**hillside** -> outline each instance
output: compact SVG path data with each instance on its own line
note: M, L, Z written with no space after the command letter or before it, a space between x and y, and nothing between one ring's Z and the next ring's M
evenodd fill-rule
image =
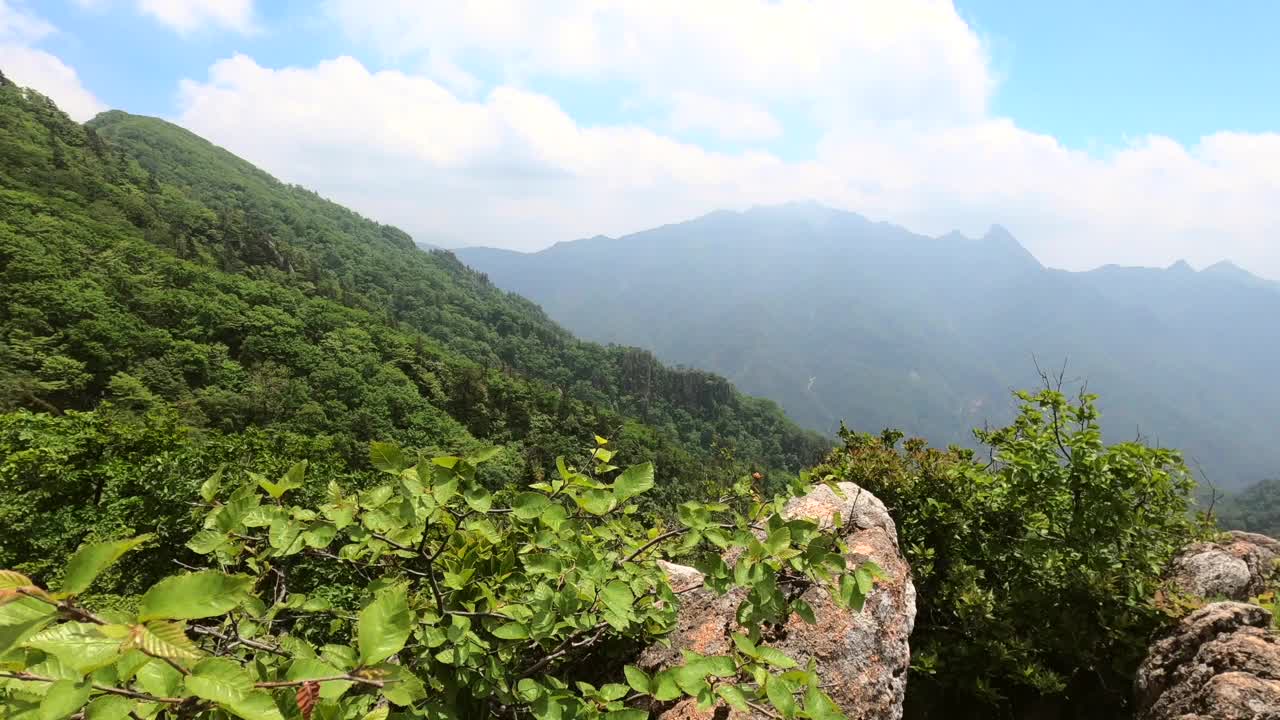
M574 453L596 433L610 435L621 460L654 459L659 472L654 502L661 506L750 470L795 469L818 460L831 443L792 424L772 402L744 397L719 375L665 367L646 351L579 341L526 300L497 289L446 252L423 252L398 229L367 220L304 189L285 184L175 125L113 111L83 126L70 120L42 95L7 83L0 86L0 256L0 447L0 567L22 567L21 561L58 562L85 539L147 529L177 536L188 527L184 499L220 465L282 471L299 458L311 460L313 479L358 478L371 470L367 457L370 440L394 441L423 453L462 452L489 445L502 446L493 478L552 472L556 455Z
M1218 486L1238 487L1273 473L1280 463L1271 429L1280 424L1280 387L1269 381L1269 369L1280 355L1280 287L1226 263L1196 273L1182 263L1166 270L1110 267L1080 274L1045 268L1003 228L994 227L980 239L954 233L936 238L816 205L795 204L711 215L618 238L599 237L562 243L532 255L478 247L455 251L460 259L488 275L496 284L536 300L555 319L588 339L651 347L662 360L720 371L745 391L777 400L790 415L808 427L831 433L841 420L862 431L894 426L937 443L971 443L968 428L1010 419L1008 389L1037 384L1036 361L1055 372L1067 361L1067 378L1081 378L1104 398L1102 410L1120 440L1139 432L1153 442L1183 448Z

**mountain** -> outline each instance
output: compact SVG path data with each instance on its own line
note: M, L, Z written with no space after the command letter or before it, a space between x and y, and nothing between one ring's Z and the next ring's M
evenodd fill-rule
M955 232L935 238L814 204L791 204L712 214L619 238L592 237L529 254L486 248L458 249L457 256L498 285L538 301L551 317L588 339L648 346L666 361L722 372L745 391L774 399L802 424L828 433L842 421L861 431L893 426L940 443L969 443L969 427L1009 420L1009 389L1039 385L1036 362L1055 375L1066 362L1066 379L1087 379L1089 391L1100 392L1108 426L1186 450L1217 485L1240 486L1280 469L1280 449L1271 438L1280 421L1280 385L1269 380L1280 351L1280 287L1227 263L1197 273L1183 262L1165 270L1108 266L1087 273L1045 268L1000 225L975 239Z
M724 378L703 371L668 368L644 350L579 341L527 300L494 287L447 252L420 250L409 236L277 179L172 123L112 110L80 126L38 92L0 83L0 413L0 568L40 558L52 568L88 536L152 531L181 548L188 498L220 466L282 472L298 459L309 459L316 488L370 472L369 442L391 440L421 453L463 453L498 445L500 472L488 480L554 474L556 455L576 456L599 434L608 436L621 462L656 461L656 505L665 506L753 470L797 470L820 459L832 442L793 424L773 402L743 396Z

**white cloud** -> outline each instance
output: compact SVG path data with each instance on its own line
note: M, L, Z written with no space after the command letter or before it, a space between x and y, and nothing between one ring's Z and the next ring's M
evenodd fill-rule
M255 19L254 0L133 0L133 6L139 13L148 16L171 29L183 35L210 29L229 30L245 34L256 33L259 29ZM100 11L112 5L114 0L74 0L84 10Z
M0 0L0 70L12 81L20 85L33 88L49 97L74 119L83 121L106 109L105 105L83 86L76 71L52 54L31 46L56 32L56 28L42 18L28 11L22 6Z
M253 0L137 0L136 4L139 12L150 16L161 23L182 34L213 28L225 29L243 33L256 32Z
M11 5L5 0L0 0L0 40L24 45L36 42L54 32L56 28L40 17L23 9L21 5Z
M64 112L77 121L84 121L107 109L106 105L83 87L75 70L53 55L38 49L12 44L0 44L0 68L8 78L17 84L35 89L52 99Z
M869 110L900 123L905 117L924 125L983 112L993 84L982 43L947 2L936 0L727 0L587 0L486 0L482 2L423 2L419 0L383 0L372 13L363 0L329 0L332 13L350 35L389 55L404 56L425 52L457 60L477 53L498 64L509 81L542 75L630 81L654 97L683 92L710 98L722 96L794 103L829 120L871 117Z
M711 130L730 140L755 141L775 138L782 134L782 126L770 112L752 103L732 101L685 91L673 94L670 121L675 131L700 130Z
M953 228L977 234L993 221L1005 224L1045 263L1077 269L1108 262L1166 264L1183 257L1200 266L1228 256L1256 271L1280 278L1280 135L1218 133L1187 147L1162 136L1143 137L1103 152L1081 152L989 112L992 75L981 41L946 2L806 2L709 0L704 3L648 2L429 4L388 0L373 14L346 0L333 0L332 9L352 33L423 70L422 74L372 71L351 57L309 67L267 68L242 55L215 63L207 80L182 83L180 122L292 181L311 186L380 220L397 223L425 241L530 248L597 233L617 234L680 220L712 209L811 198L938 235ZM571 114L553 97L529 90L545 80L566 79L615 90L614 101L640 103L635 116L657 123L591 123ZM802 162L765 151L714 152L679 138L691 129L763 147L795 140L788 125L798 116L819 135Z

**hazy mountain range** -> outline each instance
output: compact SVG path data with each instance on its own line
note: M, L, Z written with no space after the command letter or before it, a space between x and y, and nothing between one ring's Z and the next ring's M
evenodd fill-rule
M587 339L648 347L664 360L721 372L747 392L777 400L795 420L828 433L844 419L851 427L872 432L891 425L940 443L968 442L970 427L1009 419L1009 390L1039 383L1035 364L1086 382L1102 399L1106 425L1117 440L1141 434L1149 441L1182 448L1220 486L1237 487L1280 471L1280 385L1274 376L1280 353L1280 286L1225 261L1198 272L1182 262L1165 269L1108 266L1084 273L1045 268L1003 228L995 225L979 239L952 233L937 238L814 204L793 204L723 212L618 238L598 237L561 243L534 254L487 248L461 248L456 254L499 286L538 301L551 317Z

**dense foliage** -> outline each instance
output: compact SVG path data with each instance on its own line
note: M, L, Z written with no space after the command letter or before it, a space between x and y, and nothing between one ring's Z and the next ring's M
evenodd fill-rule
M100 610L85 600L98 575L151 536L84 545L44 588L22 573L0 569L0 716L7 718L118 720L149 717L332 720L508 718L643 720L655 704L692 696L704 710L717 703L778 718L843 719L813 670L762 644L762 629L797 614L813 623L812 612L795 591L819 583L844 607L860 610L874 567L845 568L846 548L814 522L781 518L782 500L753 501L750 478L743 478L719 503L682 503L676 526L646 528L633 500L655 486L652 464L615 468L606 440L599 438L583 471L558 460L556 478L493 494L477 480L477 468L496 448L465 458L449 456L414 462L396 445L373 443L371 463L386 474L380 484L355 493L332 481L316 503L287 505L283 497L314 483L303 460L275 480L250 471L241 480L219 471L201 484L202 529L185 542L202 564L161 579L124 607ZM698 554L712 592L744 587L736 615L742 628L729 655L708 656L686 651L682 664L651 675L624 662L629 653L671 630L679 601L653 558L673 548ZM806 483L798 478L789 488L803 492Z
M858 429L899 428L939 446L973 444L968 428L1011 421L1007 390L1036 383L1032 355L1057 363L1069 358L1071 374L1085 378L1103 400L1112 442L1132 437L1135 429L1187 452L1187 460L1220 488L1239 488L1277 471L1280 455L1273 430L1280 425L1280 383L1267 382L1280 349L1280 286L1225 263L1195 273L1183 263L1167 269L1106 267L1083 273L1042 267L1007 231L997 227L981 238L929 237L841 210L801 204L717 213L619 238L598 237L563 243L532 254L482 248L458 250L458 256L500 285L540 303L551 317L586 339L642 345L667 360L723 373L745 392L775 400L800 424L833 434L841 420ZM601 266L617 268L617 273L594 273Z
M1214 509L1219 527L1225 530L1240 530L1258 533L1274 537L1280 537L1280 478L1261 481L1238 492L1217 500Z
M845 446L814 472L831 472L871 490L886 503L897 522L902 548L911 564L918 592L918 616L912 640L913 664L907 707L915 714L947 707L947 716L1018 714L1045 702L1068 707L1074 717L1124 717L1134 671L1163 615L1153 602L1168 560L1201 530L1189 514L1194 483L1177 452L1133 442L1104 445L1093 395L1081 393L1074 401L1055 388L1035 394L1019 393L1021 411L1011 426L975 432L987 451L981 458L970 449L937 449L916 438L898 446L902 433L887 430L881 437L842 431Z
M0 557L7 563L59 564L79 542L127 531L182 534L188 527L184 504L195 495L191 480L223 463L265 469L302 457L335 480L369 475L364 449L371 440L387 439L431 453L465 453L484 444L504 447L492 479L547 474L554 460L597 431L608 431L622 457L653 459L660 471L650 504L669 508L744 470L799 469L818 460L830 444L789 422L772 403L744 397L722 378L705 372L666 368L644 350L579 342L527 301L497 289L446 252L423 252L401 231L368 220L300 188L287 186L200 138L162 121L111 111L84 127L70 120L42 95L0 81L0 402L3 461L0 474ZM151 576L115 588L122 593Z

